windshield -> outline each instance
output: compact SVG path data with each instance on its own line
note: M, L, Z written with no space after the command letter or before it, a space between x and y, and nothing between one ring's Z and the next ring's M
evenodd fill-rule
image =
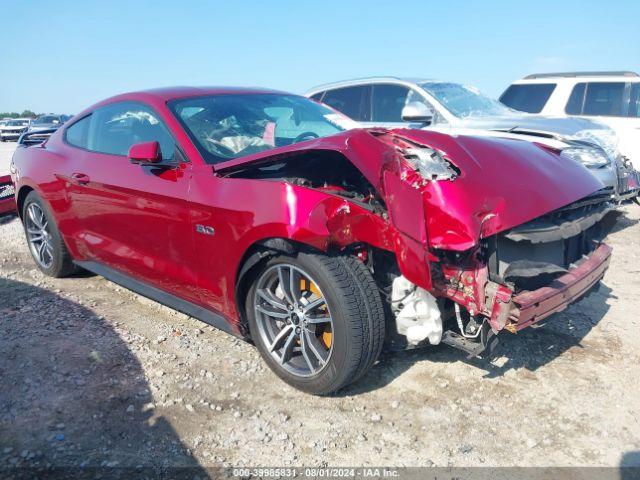
M460 118L490 116L508 115L514 112L497 101L483 95L477 89L459 84L442 82L427 82L419 85L430 94L448 110L455 116Z
M16 127L18 127L27 126L29 122L27 121L29 120L12 120L7 122L7 126Z
M48 115L50 116L42 116L36 119L33 123L37 125L40 124L46 124L59 123L59 121L58 117Z
M191 98L170 102L169 106L194 141L207 163L215 163L248 155L307 140L332 135L356 125L342 115L324 106L305 98L291 95L269 94L227 94L221 95Z

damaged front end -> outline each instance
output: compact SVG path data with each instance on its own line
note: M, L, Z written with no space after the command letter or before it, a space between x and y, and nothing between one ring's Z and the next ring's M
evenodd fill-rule
M513 304L506 324L496 323L491 326L497 328L504 327L512 331L517 331L563 309L570 303L583 296L601 279L609 263L611 248L602 242L612 225L613 218L607 215L614 207L604 198L594 195L496 235L483 241L490 281L510 287L514 291Z
M441 261L433 263L434 294L453 300L456 304L449 316L449 330L443 341L478 355L485 348L492 335L504 329L514 333L566 308L570 304L580 299L596 286L603 276L609 264L612 249L602 241L611 226L612 218L606 216L613 207L597 195L584 201L577 202L518 226L483 239L478 246L461 254L445 251L435 252Z
M418 132L402 131L392 144L408 142L412 146L399 149L406 162L420 177L414 177L412 171L402 170L400 176L404 184L391 180L384 185L394 226L417 238L423 225L402 221L407 205L394 204L394 198L408 198L407 186L421 194L425 233L423 239L429 263L429 281L420 283L408 280L401 271L392 281L390 300L398 333L405 337L408 345L447 343L475 355L495 346L495 334L504 329L515 332L542 320L580 299L599 283L609 264L611 248L602 242L611 227L612 217L607 215L613 209L606 191L598 192L602 186L581 166L566 162L553 153L532 145L435 136L427 137ZM426 162L415 155L416 145L424 143ZM431 163L434 153L439 159L436 167Z
M581 165L529 142L449 135L423 130L353 130L267 154L216 165L215 173L224 177L248 180L264 198L274 195L283 197L283 208L264 215L261 221L285 226L281 236L325 251L334 250L356 254L369 267L386 302L388 325L388 348L397 349L444 342L475 355L495 345L496 334L503 329L514 332L543 319L582 297L600 281L608 265L611 249L601 241L607 233L608 194L597 194L604 186Z

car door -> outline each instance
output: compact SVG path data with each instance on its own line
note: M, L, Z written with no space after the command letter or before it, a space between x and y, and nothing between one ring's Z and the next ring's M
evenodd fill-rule
M76 237L88 258L145 282L191 300L197 299L194 274L189 267L192 263L192 230L190 226L188 198L190 167L169 131L158 115L149 106L136 102L122 102L99 108L84 120L84 124L73 125L65 132L67 143L73 145L76 138L85 135L84 149L77 149L73 154L72 171L68 172L70 204L77 227ZM159 141L163 157L161 164L133 164L127 156L129 148L135 143Z

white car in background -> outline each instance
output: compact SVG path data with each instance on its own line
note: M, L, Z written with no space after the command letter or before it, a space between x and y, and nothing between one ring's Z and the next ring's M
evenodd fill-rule
M0 125L0 141L16 140L17 141L21 135L23 133L27 130L32 120L28 118L17 118L15 119L9 119L5 121L3 125Z
M610 190L614 200L620 201L637 196L638 192L632 170L628 170L616 149L616 133L602 123L584 119L550 118L518 112L482 94L475 88L456 83L436 80L403 79L394 77L375 77L340 82L315 87L304 94L337 110L366 127L413 128L436 130L451 134L512 138L539 143L562 150L565 157L581 162Z
M553 117L577 117L596 120L607 125L616 132L618 139L617 147L621 154L632 162L636 168L640 168L640 76L633 72L569 72L565 73L533 74L515 82L500 96L500 101L508 107L525 112Z

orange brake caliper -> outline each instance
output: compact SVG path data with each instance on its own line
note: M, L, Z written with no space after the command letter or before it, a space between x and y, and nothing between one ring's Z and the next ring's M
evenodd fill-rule
M332 344L332 333L331 326L329 325L325 327L320 338L327 349L330 349ZM301 279L301 290L306 290L311 292L319 297L323 297L321 293L315 284L311 281L307 282L306 279Z

